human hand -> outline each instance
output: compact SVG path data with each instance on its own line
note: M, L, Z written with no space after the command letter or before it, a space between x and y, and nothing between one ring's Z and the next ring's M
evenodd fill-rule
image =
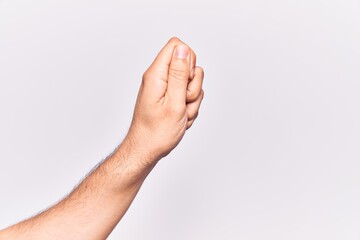
M150 164L159 160L171 152L176 147L183 137L187 129L191 127L198 115L199 108L204 95L202 88L202 84L204 76L204 70L200 67L196 66L196 56L193 50L178 38L171 38L157 56L153 62L143 75L135 107L132 123L126 139L130 141L134 149L142 154L144 158L145 164Z
M35 216L0 231L0 239L35 239L39 240L48 239L106 239L119 221L124 215L135 197L146 177L158 160L169 153L180 141L185 133L186 129L190 128L197 116L200 105L204 95L202 88L202 83L204 75L202 68L196 66L196 55L187 45L177 38L172 38L160 52L152 64L144 73L135 108L132 124L126 137L116 150L103 161L65 198L50 208Z

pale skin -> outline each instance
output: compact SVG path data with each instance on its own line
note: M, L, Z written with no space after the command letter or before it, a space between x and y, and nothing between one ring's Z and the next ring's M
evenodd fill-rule
M145 179L158 162L175 148L181 140L187 130L191 127L198 115L200 105L204 96L202 85L204 74L203 69L196 65L196 56L193 50L179 39L174 37L169 40L143 75L130 128L122 143L116 148L114 152L103 161L65 198L50 208L35 216L0 231L0 240L10 239L35 240L61 239L72 240L95 240L106 239L127 211Z

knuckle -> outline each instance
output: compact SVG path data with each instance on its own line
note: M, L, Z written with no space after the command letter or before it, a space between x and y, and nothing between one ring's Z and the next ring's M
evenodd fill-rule
M193 60L195 64L196 63L197 57L196 53L192 50L191 51L193 56Z
M201 75L201 78L204 78L204 69L202 67L198 66L195 68L197 68L197 72Z
M149 78L149 70L147 70L143 73L142 78L143 82L144 81Z
M195 120L199 114L199 110L197 110L189 114L188 115L188 119L193 120Z
M194 120L198 117L199 113L198 109L194 114L191 119Z
M154 74L155 74L154 72L148 69L148 70L145 71L142 76L142 82L144 83L150 81L150 79L154 78Z
M197 99L197 95L193 90L189 90L188 88L187 93L187 100L188 102L192 102L196 100Z
M204 97L204 91L203 89L195 91L190 89L188 89L187 92L187 102L201 101Z
M187 125L186 129L187 129L191 128L192 124L193 126L194 120L191 120L187 122Z
M185 78L188 78L189 72L188 70L184 68L180 68L170 67L169 70L169 75L174 78L177 79L181 79L181 80Z

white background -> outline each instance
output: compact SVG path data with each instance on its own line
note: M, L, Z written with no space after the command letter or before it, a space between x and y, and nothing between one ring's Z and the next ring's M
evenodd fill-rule
M192 47L198 55L198 64L205 69L205 97L198 119L176 150L159 164L149 176L134 203L109 239L152 239L263 240L331 239L351 240L360 238L360 2L355 0L319 0L287 1L283 0L195 1L147 1L1 0L0 8L0 229L45 209L68 193L95 164L107 156L122 140L129 126L136 96L142 74L168 39L173 36L178 36Z

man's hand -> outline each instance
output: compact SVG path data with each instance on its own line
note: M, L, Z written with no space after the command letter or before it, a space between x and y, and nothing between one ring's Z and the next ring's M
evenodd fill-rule
M181 140L185 132L193 123L197 116L200 104L204 94L202 90L203 71L200 67L196 67L196 57L194 52L185 44L176 38L172 38L161 51L152 64L144 73L135 108L132 124L126 138L114 152L100 164L65 198L47 210L33 217L23 221L4 230L0 231L0 240L11 239L41 240L54 239L98 240L106 239L124 215L132 202L146 177L159 160L170 152Z
M204 95L202 88L202 83L204 76L203 68L196 66L196 56L193 50L183 42L177 38L172 38L160 52L154 61L144 74L138 96L131 127L128 136L134 145L134 147L145 154L146 164L150 164L160 159L168 154L181 140L186 130L191 127L198 114L199 108Z

